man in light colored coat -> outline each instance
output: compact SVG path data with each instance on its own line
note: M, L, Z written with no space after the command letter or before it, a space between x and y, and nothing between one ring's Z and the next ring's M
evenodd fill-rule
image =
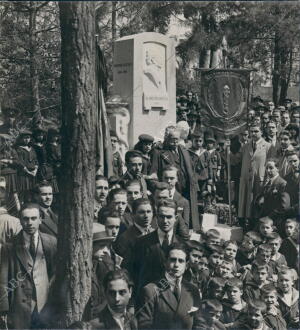
M257 196L260 192L263 185L265 174L265 169L267 154L269 150L271 145L262 138L262 132L260 126L252 126L250 129L251 139L248 144L245 144L241 150L242 164L240 183L239 194L239 201L238 218L251 218L252 212L251 211L252 202Z

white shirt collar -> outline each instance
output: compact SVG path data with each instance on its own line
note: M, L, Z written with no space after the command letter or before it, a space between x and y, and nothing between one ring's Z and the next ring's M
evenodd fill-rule
M176 283L177 279L178 281L179 288L181 286L182 278L183 277L177 278L176 278L171 275L167 272L165 272L165 275L166 279L172 288L173 287L174 287Z
M30 245L31 236L29 235L24 231L23 230L23 235L26 246L27 244ZM39 232L38 230L33 234L34 236L34 241L35 247L37 247L39 238Z
M150 227L146 228L141 226L136 223L134 223L134 226L136 226L142 234L146 234L144 233L148 231L149 234L151 230L151 225L148 226Z
M173 189L169 190L170 195L170 199L173 199L174 197L175 192L176 188L174 187Z
M122 330L125 329L125 319L126 311L125 309L124 313L118 313L114 312L108 304L107 305L107 306L114 319L118 324Z
M159 227L157 231L158 232L158 236L159 240L161 246L166 235L167 234L168 236L168 240L170 245L172 240L173 234L173 229L169 232L168 233L163 232Z
M278 174L276 175L272 178L269 179L271 183L273 183L275 179L280 175Z

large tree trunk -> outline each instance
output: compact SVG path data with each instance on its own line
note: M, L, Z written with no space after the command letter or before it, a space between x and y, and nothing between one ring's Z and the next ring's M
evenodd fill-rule
M275 33L274 48L274 63L272 79L273 93L273 101L276 107L278 104L279 85L280 73L280 52L279 39L278 32Z
M81 320L90 296L92 267L91 257L92 253L92 236L95 166L95 120L96 116L95 65L95 13L94 2L59 2L62 45L61 51L62 59L62 110L63 114L62 123L62 171L63 175L60 184L61 194L61 211L59 220L57 286L60 291L57 300L60 316L59 326L65 328L74 322Z
M31 104L31 112L33 115L33 126L38 126L41 122L40 104L39 91L39 83L38 64L37 55L36 32L36 27L37 11L36 4L32 1L30 1L29 6L29 54L30 70Z
M281 62L285 64L284 65L281 77L281 83L280 81L281 87L279 100L279 104L284 104L284 100L286 99L292 71L293 65L293 54L292 49L288 49L290 50L285 50L284 55L284 61Z
M116 39L117 33L117 2L113 1L112 4L112 26L111 24L112 32L112 48L114 51L114 43Z

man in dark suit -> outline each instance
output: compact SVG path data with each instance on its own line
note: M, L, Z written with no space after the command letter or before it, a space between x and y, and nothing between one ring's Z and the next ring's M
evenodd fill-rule
M155 204L154 209L154 219L152 223L152 226L156 228L157 227L156 223L157 223L156 219L157 213L157 205L163 200L170 199L170 194L169 187L168 183L164 182L155 182L153 188L155 189L153 193L154 200ZM189 234L189 228L186 224L181 214L179 213L178 215L178 210L177 208L176 218L177 220L174 226L174 230L176 235L181 239L186 241L189 240L190 235ZM176 207L177 207L177 203L175 202L176 203ZM182 209L181 212L182 214Z
M17 236L13 240L11 244L4 245L1 252L0 287L0 312L3 318L7 317L7 322L8 328L17 329L26 329L42 327L43 323L42 317L48 298L50 288L50 284L54 275L55 269L56 239L52 236L40 232L39 227L41 223L39 205L31 203L23 206L21 210L21 224L23 228Z
M168 183L169 187L169 198L174 200L176 202L177 206L177 214L180 214L184 220L186 224L187 228L189 228L190 220L190 206L188 200L185 199L176 189L176 184L178 181L178 173L177 175L178 169L174 166L168 166L163 170L163 174L162 178L163 182L164 182Z
M131 262L130 271L135 283L137 292L145 285L151 282L158 280L163 276L167 250L170 245L175 242L179 242L179 238L174 234L174 225L176 221L176 203L172 200L162 200L157 207L157 219L158 229L147 235L143 236L138 239L134 249L134 254Z
M39 228L41 232L57 237L58 230L57 228L58 222L58 218L51 208L53 200L53 189L51 185L47 182L42 182L36 187L35 192L35 198L40 207L40 213L42 222Z
M193 317L192 312L198 308L200 304L200 298L198 290L196 287L183 279L183 275L186 269L188 254L183 244L174 243L170 246L166 256L165 271L162 277L158 280L145 286L142 290L140 300L140 304L137 315L138 319L138 324L140 329L192 329L193 323Z
M188 151L183 146L179 145L180 133L176 130L169 130L165 137L164 146L160 152L154 154L153 157L151 169L151 173L157 173L159 181L162 181L163 170L168 166L175 166L178 170L178 181L176 185L178 192L182 194L190 203L192 226L194 230L200 230L200 228L197 199L198 183L195 177L190 156Z
M130 211L127 206L128 206L128 203L127 194L126 190L120 188L116 188L111 190L108 195L107 202L108 200L108 205L100 210L98 214L98 221L102 224L104 224L103 220L106 214L112 211L115 211L119 213L119 216L121 220L120 233L121 233L126 229L130 227L133 223L132 215L131 215Z
M258 203L261 207L261 211L260 216L262 217L267 216L271 217L275 221L280 219L284 213L290 206L290 199L289 195L285 191L286 181L279 176L279 170L277 161L273 159L268 159L266 166L267 180L264 185L262 194L258 198Z
M286 191L290 197L290 207L286 212L286 216L289 217L298 217L299 215L299 187L300 183L299 166L299 155L295 152L291 152L288 156L288 161L291 168L291 170L289 174L285 176L284 180L285 179L287 183L286 186Z
M128 229L119 236L114 244L114 249L120 256L124 258L122 266L126 268L126 265L131 259L132 252L138 238L148 234L155 230L151 225L153 218L153 211L151 203L148 199L143 198L139 198L134 201L132 205L133 216L134 222Z
M130 150L126 152L125 157L125 161L127 169L126 173L122 176L120 183L124 189L128 181L134 179L139 181L141 185L142 189L142 196L147 199L147 185L142 173L143 165L143 159L142 154L140 151L136 150Z
M112 329L129 330L138 329L136 320L135 316L128 311L128 306L132 293L132 286L133 284L129 278L128 273L124 270L117 270L107 273L103 282L107 304L100 312L95 319L93 319L90 323L92 329Z

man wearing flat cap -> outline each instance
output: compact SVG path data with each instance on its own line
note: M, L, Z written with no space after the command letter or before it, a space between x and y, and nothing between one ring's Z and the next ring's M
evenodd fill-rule
M143 134L138 137L139 140L138 143L134 146L134 150L140 151L142 155L142 159L143 163L142 173L147 176L150 174L151 164L153 153L152 147L153 147L154 138L150 135L146 134Z

